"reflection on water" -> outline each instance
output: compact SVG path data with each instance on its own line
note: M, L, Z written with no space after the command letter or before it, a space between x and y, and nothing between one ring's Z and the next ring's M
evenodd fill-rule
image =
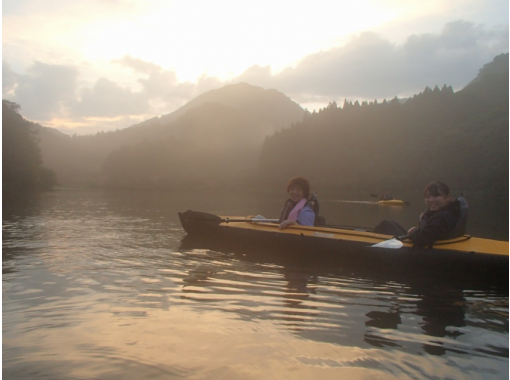
M508 287L474 278L452 276L442 273L403 273L308 257L299 257L290 252L206 242L188 238L178 223L177 212L191 209L242 215L261 213L271 218L271 208L279 206L279 200L265 202L245 196L237 198L211 194L205 199L192 194L184 195L133 192L113 193L90 190L62 190L3 209L3 373L5 378L108 378L155 379L184 378L204 379L275 378L462 378L499 379L508 377ZM352 205L327 216L340 224ZM375 218L386 212L378 208L367 211ZM351 224L367 225L360 218Z

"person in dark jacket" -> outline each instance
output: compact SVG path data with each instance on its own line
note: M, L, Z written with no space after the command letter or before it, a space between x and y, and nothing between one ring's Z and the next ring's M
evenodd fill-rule
M398 236L407 235L413 242L417 246L423 246L432 245L435 241L454 238L455 227L459 219L459 202L452 199L448 185L440 181L436 181L428 184L424 191L424 198L427 209L420 214L419 222L417 227L412 227L407 231L395 221L384 220L373 229L373 232Z
M440 181L436 181L428 184L424 191L424 198L427 209L421 213L418 226L409 229L410 239L418 246L424 246L433 244L437 240L442 240L455 237L456 236L450 236L459 218L458 202L453 202L448 185Z
M381 200L393 200L394 198L390 195L388 191L385 191L385 192L381 198Z

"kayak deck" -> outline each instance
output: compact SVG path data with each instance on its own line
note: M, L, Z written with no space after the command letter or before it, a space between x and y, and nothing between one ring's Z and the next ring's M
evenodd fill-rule
M283 230L278 229L278 224L274 223L242 222L233 222L227 223L223 222L219 225L232 228L239 228L256 231L263 231L281 234L316 237L326 239L331 239L341 241L346 241L359 242L369 246L392 238L393 236L375 233L360 229L347 227L341 228L299 226L300 225L290 226ZM473 237L468 234L458 238L448 240L438 241L433 245L433 249L444 250L450 250L471 253L487 254L503 256L509 256L509 242L493 240ZM408 240L403 240L404 247L413 248L413 243ZM232 219L239 219L239 217L228 217Z

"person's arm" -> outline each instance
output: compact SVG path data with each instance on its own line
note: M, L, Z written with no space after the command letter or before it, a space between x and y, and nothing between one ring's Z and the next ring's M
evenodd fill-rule
M310 206L306 206L299 212L297 221L300 225L307 226L314 226L315 218L315 214L313 210Z
M291 225L294 225L299 224L295 221L291 220L286 220L279 224L279 229L283 229Z

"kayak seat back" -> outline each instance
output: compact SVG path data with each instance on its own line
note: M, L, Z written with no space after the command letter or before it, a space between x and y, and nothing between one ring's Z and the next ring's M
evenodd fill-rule
M314 226L324 226L326 225L326 221L324 217L322 216L316 215L315 219Z
M462 236L465 234L469 212L469 205L467 201L464 197L461 196L456 199L458 209L459 217L457 222L455 226L450 233L447 238L449 239Z

